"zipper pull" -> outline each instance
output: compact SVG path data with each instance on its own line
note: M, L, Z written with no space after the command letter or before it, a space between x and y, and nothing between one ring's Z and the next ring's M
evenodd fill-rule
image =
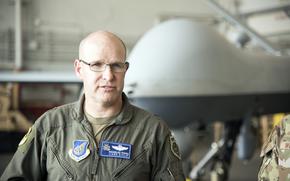
M91 174L91 181L95 181L96 179L96 175L95 174Z
M168 167L167 170L172 178L174 178L173 174L172 173Z

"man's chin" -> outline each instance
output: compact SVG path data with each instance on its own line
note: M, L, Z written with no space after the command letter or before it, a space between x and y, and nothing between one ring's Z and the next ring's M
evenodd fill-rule
M109 95L103 95L100 100L103 104L109 106L113 105L116 101L117 98L115 96Z
M109 105L108 106L112 105L116 102L117 102L119 97L116 92L116 91L111 92L111 91L108 92L104 92L100 93L100 91L98 95L96 95L96 100L97 100L105 105Z
M102 99L101 101L103 105L103 106L108 107L114 105L116 101L116 100L111 98L109 99Z

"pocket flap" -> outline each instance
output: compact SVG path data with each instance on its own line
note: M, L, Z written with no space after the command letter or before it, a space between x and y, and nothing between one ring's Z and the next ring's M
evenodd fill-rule
M271 152L275 146L277 138L277 134L276 127L275 127L270 134L267 141L264 144L261 151L260 156L260 157L264 157L267 153Z

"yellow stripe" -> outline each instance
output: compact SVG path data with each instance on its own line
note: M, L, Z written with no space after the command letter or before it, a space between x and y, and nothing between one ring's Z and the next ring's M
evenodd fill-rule
M285 113L276 113L278 114L274 114L273 117L273 126L275 126L279 124L285 115Z

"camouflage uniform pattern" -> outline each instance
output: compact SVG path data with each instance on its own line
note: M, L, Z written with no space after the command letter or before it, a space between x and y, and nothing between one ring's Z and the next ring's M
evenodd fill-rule
M267 141L263 146L260 157L264 158L263 159L258 175L258 181L290 181L290 114L289 116L284 117L282 121L273 129L269 136Z

